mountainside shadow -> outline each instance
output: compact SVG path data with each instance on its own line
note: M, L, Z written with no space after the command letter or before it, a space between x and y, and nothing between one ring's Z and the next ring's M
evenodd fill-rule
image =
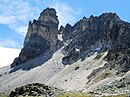
M28 71L38 66L40 66L46 62L50 59L51 59L55 51L50 51L42 55L27 62L16 66L12 68L12 69L9 73L15 72L16 71L20 69Z

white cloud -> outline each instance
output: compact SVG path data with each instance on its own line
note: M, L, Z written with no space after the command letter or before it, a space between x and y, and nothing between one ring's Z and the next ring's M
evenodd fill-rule
M0 68L11 64L13 62L14 58L18 57L20 50L21 49L14 49L10 48L0 47Z
M8 39L10 38L6 39L0 39L0 46L7 47L15 48L19 48L20 47L19 43L15 41L12 39Z
M26 32L29 20L31 20L36 17L38 11L39 11L38 7L31 5L31 3L29 1L25 0L12 0L14 1L6 0L0 0L0 24L5 24L9 27L14 31L18 33L19 35L23 35L24 36Z
M64 25L64 26L68 23L72 24L73 25L76 21L76 19L77 21L76 16L80 14L80 10L78 8L77 10L72 8L67 2L61 2L57 0L49 0L47 4L46 2L46 5L52 7L56 9L58 17L60 24L58 25Z
M26 35L27 27L28 26L21 26L19 27L19 26L15 28L17 29L15 29L18 34L25 36Z
M67 23L74 24L76 21L76 15L77 15L79 14L75 12L77 11L73 9L66 3L64 3L56 2L56 5L53 7L57 10L58 18L59 16L60 25L66 25Z

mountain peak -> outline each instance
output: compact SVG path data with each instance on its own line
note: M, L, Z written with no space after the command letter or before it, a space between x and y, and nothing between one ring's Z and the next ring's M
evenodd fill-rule
M115 19L117 21L121 21L121 20L116 13L112 13L110 12L108 13L103 13L98 17L103 19L105 18L108 19Z
M58 17L57 17L55 9L51 8L46 8L46 9L42 11L38 19L39 20L35 20L34 18L33 22L29 22L29 26L28 29L24 42L24 46L21 51L18 58L16 58L11 66L12 66L12 67L26 62L40 55L45 53L46 51L51 50L57 49L58 45L57 47L58 42L59 44L58 39L58 23L59 25Z
M55 23L59 23L57 16L58 17L56 14L56 10L53 8L47 8L40 13L40 18L39 16L38 21L44 22L49 23L47 22Z

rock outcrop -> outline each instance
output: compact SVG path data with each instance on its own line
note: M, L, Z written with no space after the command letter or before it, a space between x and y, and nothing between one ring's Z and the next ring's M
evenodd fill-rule
M58 39L57 34L58 36L58 23L59 25L58 17L57 17L55 9L51 8L48 8L44 10L41 13L39 18L37 19L39 20L33 20L33 22L30 21L29 24L28 30L24 41L24 45L20 53L18 58L15 59L11 66L13 67L26 62L44 53L48 50L50 49L52 50L57 49L58 46L57 46L59 42Z
M66 25L64 29L62 29L64 45L63 52L65 55L65 57L63 59L63 64L71 64L75 62L80 59L83 60L95 52L113 51L112 50L112 49L121 48L118 50L121 50L126 49L130 47L130 24L123 21L114 13L104 13L98 17L91 16L88 18L84 17L73 26L72 26L69 24ZM109 58L111 57L109 52Z
M10 95L8 96L11 97L29 97L27 96L31 97L33 96L34 97L55 97L64 93L62 90L55 88L47 86L43 84L35 83L31 84L30 84L16 88L15 91L11 91Z

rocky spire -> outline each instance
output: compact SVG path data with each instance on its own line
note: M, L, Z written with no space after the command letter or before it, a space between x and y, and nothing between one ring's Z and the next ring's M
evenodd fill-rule
M58 37L58 23L59 25L58 17L57 17L55 9L51 8L46 8L46 9L42 11L38 19L39 20L35 20L35 18L32 23L30 20L28 30L24 41L24 45L20 53L18 58L15 59L11 66L12 66L12 67L26 62L40 55L41 54L45 53L46 51L50 49L52 50L57 49L57 44L58 40L57 35Z

